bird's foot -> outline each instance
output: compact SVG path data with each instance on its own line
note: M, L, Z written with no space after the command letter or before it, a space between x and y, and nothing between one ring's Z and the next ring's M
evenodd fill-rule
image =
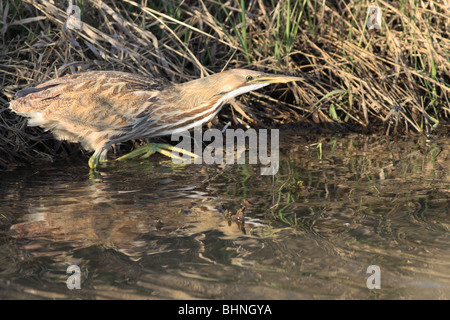
M183 154L187 155L192 158L197 158L198 156L191 152L184 149L167 144L153 143L149 143L127 154L116 159L119 161L129 159L133 159L140 156L140 159L145 159L157 152L158 152L168 157L172 158L183 159L175 153Z
M108 161L107 159L106 152L103 152L103 151L99 153L95 152L90 158L88 164L89 162L89 167L92 169L96 169L99 163L107 162Z
M92 169L96 169L96 166L97 168L99 162L99 158L97 156L93 155L94 156L91 156L88 163L89 163L89 167Z

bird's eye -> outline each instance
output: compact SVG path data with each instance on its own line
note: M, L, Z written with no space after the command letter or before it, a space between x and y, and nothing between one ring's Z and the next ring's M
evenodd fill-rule
M246 81L248 82L253 80L254 79L253 76L248 75L247 77L246 75Z

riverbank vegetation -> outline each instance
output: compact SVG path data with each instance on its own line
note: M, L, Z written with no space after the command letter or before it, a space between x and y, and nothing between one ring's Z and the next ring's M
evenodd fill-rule
M175 82L187 81L231 68L242 68L300 76L304 80L291 84L274 86L247 94L231 102L214 122L221 127L229 122L235 127L240 125L256 127L289 128L290 132L302 134L311 130L352 131L396 136L400 134L420 134L426 136L446 127L449 118L450 66L450 9L448 1L414 0L386 1L250 0L222 0L114 1L75 0L71 18L66 11L71 1L17 0L0 0L0 168L83 152L79 146L55 141L50 133L44 133L41 129L27 127L24 119L10 112L7 107L17 91L37 83L72 73L91 70L116 70L165 77ZM378 6L382 12L380 28L368 29L367 22L372 15L368 8L373 5Z

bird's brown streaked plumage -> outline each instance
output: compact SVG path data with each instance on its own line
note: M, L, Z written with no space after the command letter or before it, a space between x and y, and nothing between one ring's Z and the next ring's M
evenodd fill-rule
M48 81L33 88L27 88L16 93L17 99L11 102L10 107L14 112L29 118L29 125L41 127L54 133L57 138L80 143L86 148L95 151L90 161L91 167L95 167L99 159L103 161L111 144L122 142L137 138L144 138L168 135L190 129L211 120L220 110L223 104L231 98L249 91L258 89L272 83L298 81L296 77L272 75L254 71L239 69L234 69L180 84L171 83L165 79L114 71L94 71L75 74Z

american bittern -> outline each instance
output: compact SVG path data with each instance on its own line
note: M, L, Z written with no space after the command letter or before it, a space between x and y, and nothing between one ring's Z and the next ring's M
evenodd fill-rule
M168 135L188 130L211 120L220 110L226 101L241 94L258 89L273 83L283 83L300 80L300 78L289 76L275 75L240 69L234 69L199 79L179 84L172 83L164 79L113 71L94 71L75 74L48 81L35 87L22 90L16 93L17 99L11 102L10 107L14 112L29 118L28 125L41 127L54 133L58 139L81 143L84 148L95 150L89 162L90 168L95 168L99 162L104 162L109 148L113 144L139 138L147 138ZM172 148L168 145L157 147L147 146L140 147L162 152Z

